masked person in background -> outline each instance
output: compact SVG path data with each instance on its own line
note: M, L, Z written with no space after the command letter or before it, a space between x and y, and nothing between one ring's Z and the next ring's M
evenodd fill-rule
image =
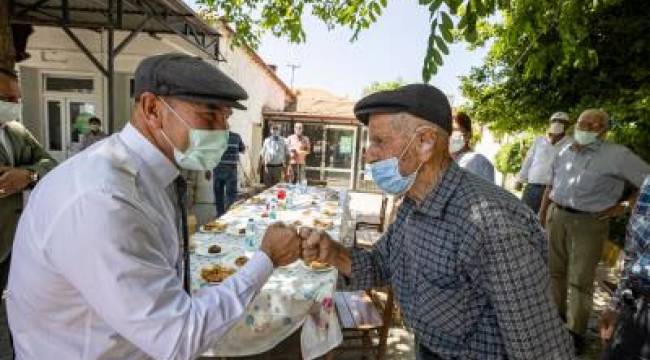
M120 132L72 158L49 174L36 188L18 227L8 289L7 306L18 359L193 359L224 334L241 318L247 306L272 273L274 267L292 263L300 254L300 242L295 229L281 224L270 226L263 238L261 247L242 268L219 285L198 290L191 296L185 292L181 274L188 274L180 238L188 239L184 224L184 181L179 176L179 168L207 172L215 167L226 149L228 137L226 118L232 108L245 109L238 101L248 98L246 92L217 68L198 58L180 54L164 54L143 59L135 74L135 102L131 120Z
M292 183L297 183L306 179L306 171L305 173L306 159L311 151L311 147L310 140L307 136L303 135L304 130L304 126L301 122L294 125L294 133L287 138L287 145L290 152L290 165L289 172Z
M271 127L270 136L265 139L262 148L260 156L260 164L263 168L263 182L266 187L271 187L280 182L287 166L290 156L289 150L285 139L280 134L280 127L274 123Z
M370 143L366 155L374 181L383 192L405 196L395 221L371 250L347 249L323 232L301 229L304 261L318 260L336 266L343 277L342 282L352 289L366 289L388 285L392 287L406 323L415 332L417 359L572 359L572 346L552 301L546 259L546 238L535 215L510 193L463 170L451 159L448 148L449 136L452 130L450 105L444 93L429 84L411 84L395 90L378 92L362 99L354 107L358 119L369 126Z
M85 149L89 147L95 143L100 141L107 137L106 133L102 130L101 126L101 122L99 118L95 117L91 117L88 121L89 129L88 133L84 135L80 148L80 151Z
M584 337L591 311L593 299L593 285L596 269L602 253L602 247L609 234L610 220L624 214L636 201L638 191L634 191L627 199L622 199L625 183L629 183L638 189L650 171L650 166L624 146L604 141L609 127L609 117L603 110L589 109L581 113L577 122L573 143L563 148L554 159L551 169L551 182L544 194L540 211L540 221L545 225L549 240L549 262L553 293L557 307L573 335L577 353L584 351Z
M56 166L56 162L43 148L29 131L18 121L21 111L21 95L17 77L13 72L6 70L0 70L0 293L4 290L6 285L10 267L12 245L17 224L24 205L23 192L31 188L49 171ZM6 322L2 321L0 325L0 338L9 338L5 334L8 330ZM1 308L4 313L4 301Z
M470 144L472 136L472 126L470 117L465 112L459 112L453 115L452 122L452 133L449 142L449 151L452 157L458 164L462 168L476 175L481 177L490 182L494 183L494 167L486 157L476 152L472 151Z
M535 139L533 144L527 153L521 169L518 175L517 189L521 189L522 183L526 183L521 200L536 213L538 214L544 192L546 186L550 184L551 178L551 165L558 152L574 140L565 134L569 124L569 115L563 112L556 112L550 118L550 124L547 132L547 136L540 136Z
M238 166L240 162L239 156L246 151L246 147L240 135L233 131L229 131L228 143L227 148L222 157L219 163L212 173L213 181L213 189L215 201L217 217L221 217L237 199L239 186L238 179Z

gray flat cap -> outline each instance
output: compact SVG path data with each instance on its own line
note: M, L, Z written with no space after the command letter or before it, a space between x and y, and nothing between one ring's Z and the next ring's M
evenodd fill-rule
M384 113L393 113L404 112L412 114L437 125L451 134L452 127L451 122L451 108L448 100L445 94L440 90L432 85L424 84L409 84L394 90L381 91L367 96L363 98L355 104L354 113L358 120L367 125L371 114Z
M135 77L134 95L136 99L144 92L150 92L157 95L170 96L193 102L227 106L239 109L247 109L237 101L247 100L248 95L242 87L220 70L200 58L178 53L170 53L144 58L136 70Z

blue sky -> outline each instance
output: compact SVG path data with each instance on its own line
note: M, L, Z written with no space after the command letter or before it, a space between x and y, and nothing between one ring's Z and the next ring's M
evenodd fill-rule
M417 0L392 0L376 24L361 34L357 41L350 43L351 31L338 28L330 32L319 20L309 16L303 21L307 38L306 43L295 45L269 35L264 37L258 52L267 63L278 65L278 75L289 85L291 72L287 64L294 63L301 65L295 74L295 87L316 87L326 89L338 95L356 98L361 97L363 88L374 81L387 81L401 78L408 82L421 82L421 69L429 32L429 13L427 7L419 5ZM454 95L456 104L460 99L460 93L458 76L467 74L472 66L479 66L487 53L487 49L468 50L464 44L455 44L450 47L450 54L444 57L445 62L431 82L445 92Z

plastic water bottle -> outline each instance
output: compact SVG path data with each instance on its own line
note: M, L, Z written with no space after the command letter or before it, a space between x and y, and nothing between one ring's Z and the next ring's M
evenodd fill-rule
M247 223L246 230L246 245L251 248L255 248L256 246L256 229L255 222L253 218L249 218Z
M300 181L300 191L303 195L304 194L307 192L307 180L306 178L302 178Z
M269 207L269 218L272 220L276 220L277 218L277 199L273 198L274 199L271 199Z

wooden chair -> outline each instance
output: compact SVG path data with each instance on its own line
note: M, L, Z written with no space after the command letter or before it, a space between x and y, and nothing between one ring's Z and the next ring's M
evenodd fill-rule
M327 355L325 359L332 360L336 354L349 351L360 352L363 358L373 358L379 360L383 360L386 354L388 333L391 325L394 306L392 293L391 289L387 289L387 298L383 306L379 301L374 290L370 291L336 292L334 299L339 320L343 333L343 344Z
M314 186L327 187L328 182L326 180L308 179L307 181L307 185L310 186Z
M374 244L381 236L386 229L388 224L387 218L389 198L383 194L382 197L378 220L377 222L371 222L363 219L355 224L355 229L353 241L353 247L371 248Z

